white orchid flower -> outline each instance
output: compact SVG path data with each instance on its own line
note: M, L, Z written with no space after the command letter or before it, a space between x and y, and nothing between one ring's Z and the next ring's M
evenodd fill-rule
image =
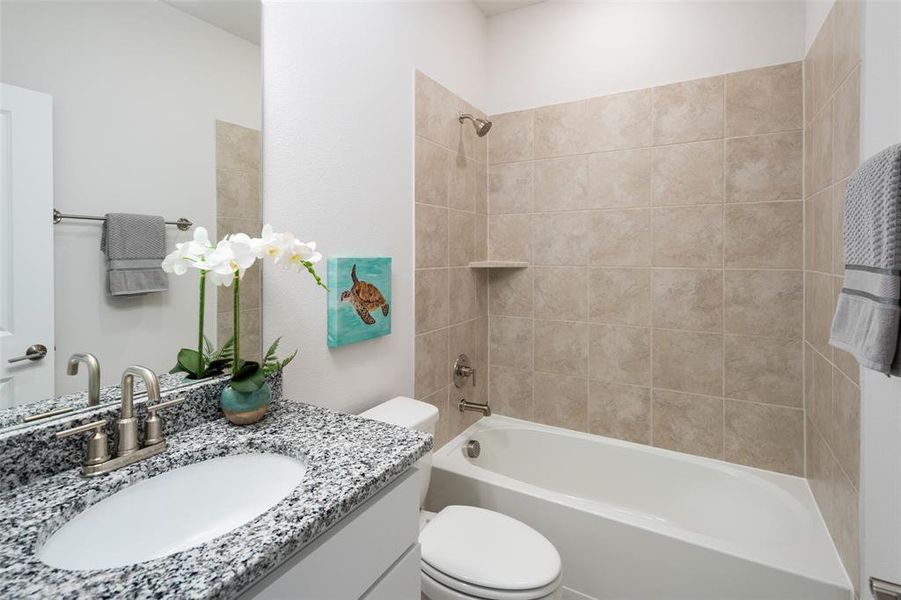
M233 259L231 265L239 274L240 277L243 277L245 271L255 263L257 259L253 251L248 237L248 242L238 241L232 241L231 244Z
M193 234L193 239L182 244L177 244L176 247L183 247L186 253L196 256L205 256L213 247L209 240L208 231L203 227L196 227Z
M180 251L177 249L165 257L161 265L164 272L169 273L173 273L176 275L182 275L186 273L191 264L190 262L181 256Z
M254 264L256 257L251 249L250 238L244 234L236 234L220 241L215 248L200 265L200 268L208 271L208 278L216 285L230 286L235 274L242 278L247 268Z
M250 238L247 234L243 233L235 233L225 237L229 242L235 242L245 244L248 246L252 246L254 242L254 239Z
M267 258L271 259L277 265L286 255L292 246L296 238L290 233L278 233L274 232L271 226L267 224L263 228L261 238L254 239L252 246L257 257L262 259Z
M234 272L220 272L213 270L207 272L206 278L214 285L219 286L230 287L234 277Z
M267 224L263 226L260 238L254 238L252 241L252 248L257 257L261 259L269 255L270 248L276 239L276 234L274 233L271 225Z
M304 243L294 238L287 252L287 259L284 267L297 270L308 268L305 263L313 264L318 262L322 259L322 255L315 250L316 242Z
M212 248L208 237L208 233L206 229L202 227L198 227L194 230L193 239L186 242L176 244L176 249L164 258L162 265L163 270L168 273L173 273L177 275L183 275L190 268L202 268L198 265L205 260L207 254Z

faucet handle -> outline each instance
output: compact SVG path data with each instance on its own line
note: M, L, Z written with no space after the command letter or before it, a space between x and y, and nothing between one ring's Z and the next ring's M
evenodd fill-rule
M162 443L164 439L162 432L162 421L157 414L157 411L182 403L186 398L186 396L182 396L147 407L148 415L145 421L144 426L145 435L144 442L144 447Z
M88 440L88 447L87 456L85 462L86 466L104 463L110 459L108 444L108 438L104 428L107 424L106 418L96 421L67 429L56 433L56 439L62 439L80 433L92 433Z
M454 385L458 388L464 388L465 378L470 377L472 378L472 385L476 387L476 369L471 366L468 356L465 354L460 354L457 358L454 364L453 377Z

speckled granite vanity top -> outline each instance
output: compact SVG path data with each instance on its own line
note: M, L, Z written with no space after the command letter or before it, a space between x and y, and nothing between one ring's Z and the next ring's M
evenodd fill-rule
M298 403L280 401L271 405L269 415L258 424L238 428L219 418L171 436L167 452L95 479L83 479L77 470L69 470L14 489L0 496L0 598L228 598L237 594L361 504L406 469L431 448L430 435ZM181 466L232 453L273 452L304 459L308 468L301 486L270 510L246 524L203 545L159 559L122 568L97 571L65 571L49 567L39 560L35 551L61 525L91 505L136 482Z

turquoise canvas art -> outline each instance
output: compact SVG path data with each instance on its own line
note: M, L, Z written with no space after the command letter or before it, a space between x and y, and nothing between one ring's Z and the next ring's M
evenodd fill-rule
M328 262L328 273L327 278L329 291L328 314L328 347L337 347L391 334L391 257L329 257Z

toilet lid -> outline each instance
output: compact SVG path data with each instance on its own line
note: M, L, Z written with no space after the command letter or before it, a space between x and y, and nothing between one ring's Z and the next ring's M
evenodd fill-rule
M419 536L422 562L454 579L477 586L500 590L526 590L547 586L558 579L561 569L561 559L555 547L542 535L520 521L499 513L475 507L463 506L448 506L423 528Z

